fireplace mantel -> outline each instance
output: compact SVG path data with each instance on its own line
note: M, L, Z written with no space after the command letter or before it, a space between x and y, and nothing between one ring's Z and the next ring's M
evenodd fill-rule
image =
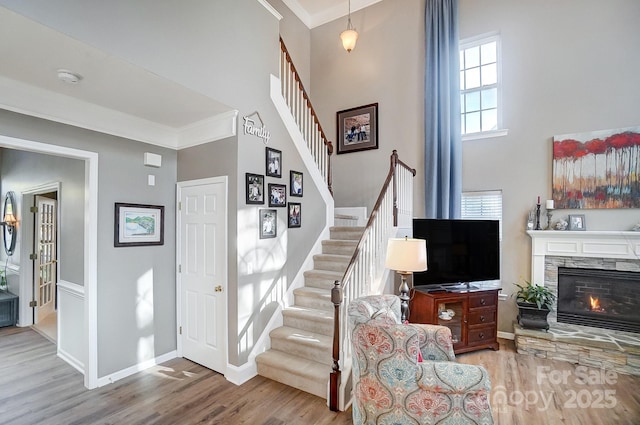
M531 282L544 286L545 262L545 256L580 257L626 259L640 259L640 232L628 231L558 231L549 230L545 231L527 231L532 240Z

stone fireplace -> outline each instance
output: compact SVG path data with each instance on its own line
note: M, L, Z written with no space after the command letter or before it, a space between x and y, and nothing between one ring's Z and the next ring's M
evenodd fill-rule
M547 287L558 296L558 303L553 306L549 318L550 328L548 332L528 330L515 325L517 352L615 370L622 373L640 375L640 306L639 302L640 286L640 232L554 231L528 231L532 241L532 282ZM596 298L599 305L592 305L589 297Z

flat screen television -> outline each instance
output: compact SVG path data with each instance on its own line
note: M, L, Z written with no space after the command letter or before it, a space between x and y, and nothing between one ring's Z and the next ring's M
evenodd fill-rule
M414 286L435 286L496 280L500 277L499 221L495 220L435 219L413 219L413 238L426 239L427 251L427 271L413 273L413 280Z

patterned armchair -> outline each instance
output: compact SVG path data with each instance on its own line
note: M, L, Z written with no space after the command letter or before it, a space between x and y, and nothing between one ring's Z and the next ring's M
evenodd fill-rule
M456 363L449 329L443 326L400 323L400 299L394 295L379 295L360 298L352 301L348 307L348 312L353 354L353 380L354 384L353 417L354 425L384 424L494 424L489 403L490 381L487 372L483 367Z

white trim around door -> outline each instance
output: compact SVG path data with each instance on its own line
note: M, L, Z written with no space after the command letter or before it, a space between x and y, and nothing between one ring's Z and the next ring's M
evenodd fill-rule
M86 359L84 359L84 385L89 389L96 388L98 384L97 367L98 358L97 341L97 267L98 179L98 153L60 146L37 142L0 135L0 147L41 153L84 160L85 164L85 210L84 233L84 313L86 352Z

